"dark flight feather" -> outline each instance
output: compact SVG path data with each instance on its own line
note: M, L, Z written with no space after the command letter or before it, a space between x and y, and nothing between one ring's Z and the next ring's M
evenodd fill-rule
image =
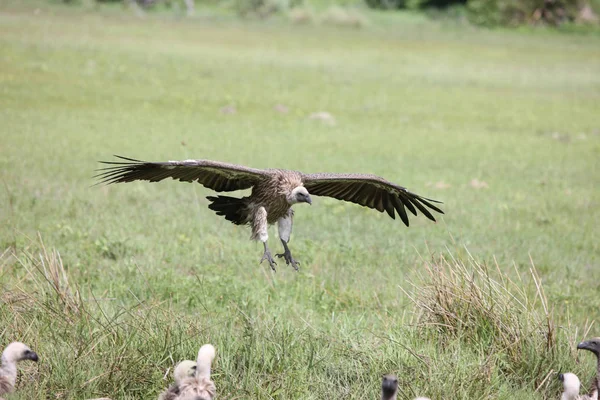
M443 214L443 210L432 204L441 202L423 197L409 191L405 188L394 184L374 175L366 174L342 174L320 173L318 174L303 174L303 181L306 188L312 195L333 197L337 199L355 203L364 206L375 209L381 212L385 211L395 220L393 209L397 211L405 225L409 227L409 221L404 206L416 216L418 208L429 220L436 221L428 208Z
M112 166L100 169L95 177L100 179L100 183L113 184L111 183L131 182L137 180L144 180L152 182L157 182L167 178L188 182L196 181L206 187L218 192L248 189L264 179L268 179L271 175L269 171L251 168L233 164L206 160L192 160L161 162L146 162L116 155L116 157L130 162L114 162L100 161L104 164Z

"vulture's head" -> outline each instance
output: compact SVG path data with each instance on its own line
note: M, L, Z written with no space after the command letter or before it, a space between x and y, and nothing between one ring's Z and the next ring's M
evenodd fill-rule
M7 346L2 355L2 363L14 363L23 360L31 360L37 362L38 360L38 355L27 346L25 344L18 342L13 342Z
M387 398L394 396L398 389L398 378L394 375L389 374L387 375L383 375L382 380L382 397Z
M291 205L304 202L312 205L312 201L310 195L307 190L304 186L299 186L294 188L291 193L287 197L287 202Z
M197 365L196 367L196 362L189 360L184 360L177 364L174 371L174 379L176 383L180 382L184 379L190 377L194 377L196 373Z
M577 349L584 349L592 352L593 353L600 359L600 337L596 337L582 342L578 344Z
M580 387L580 380L575 374L571 373L565 373L563 374L559 374L559 380L562 381L564 390L563 392L562 399L577 399L579 395Z

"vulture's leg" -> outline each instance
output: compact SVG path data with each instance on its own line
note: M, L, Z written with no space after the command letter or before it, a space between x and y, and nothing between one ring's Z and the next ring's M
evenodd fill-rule
M273 271L276 271L275 267L276 263L272 257L267 245L268 235L268 228L267 213L265 207L259 207L255 212L252 224L252 239L259 239L263 242L264 248L264 252L260 262L261 264L264 260L268 260L269 264Z
M264 252L260 262L261 263L265 260L267 260L271 266L272 270L276 272L276 263L272 257L272 256L268 247L266 242L267 241L263 242L264 248Z
M280 239L284 248L284 253L275 255L280 258L283 257L285 260L287 265L291 265L297 272L300 263L293 258L291 253L287 244L289 242L291 234L293 222L293 210L290 208L286 216L283 217L278 220L278 228Z

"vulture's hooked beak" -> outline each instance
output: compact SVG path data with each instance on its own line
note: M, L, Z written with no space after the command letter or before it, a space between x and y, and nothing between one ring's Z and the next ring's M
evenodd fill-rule
M577 349L582 349L590 351L598 355L600 355L600 349L597 342L593 340L587 340L589 341L584 341L578 344Z
M306 197L306 202L310 205L312 205L312 200L309 194L307 194Z
M588 342L584 342L586 341L582 342L577 345L577 349L588 349Z
M33 351L28 350L28 351L25 352L24 359L27 359L36 362L38 361L38 354Z

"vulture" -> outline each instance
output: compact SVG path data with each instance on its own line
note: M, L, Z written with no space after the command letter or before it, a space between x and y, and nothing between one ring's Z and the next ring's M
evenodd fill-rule
M18 342L10 343L3 352L1 357L0 376L0 395L13 392L17 374L17 369L16 365L18 361L27 360L38 361L38 355L27 346L25 344Z
M213 381L210 380L211 370L211 366L215 356L215 348L209 344L205 344L200 348L195 365L190 364L188 360L179 363L174 372L175 380L174 384L160 395L158 400L214 400L216 392L216 387Z
M241 198L219 195L206 197L210 202L209 208L232 223L239 225L249 225L251 229L251 240L261 240L265 249L260 262L267 260L271 268L275 270L276 263L267 245L268 235L268 225L277 223L280 240L283 246L283 253L275 255L297 270L299 263L292 255L288 246L292 230L294 212L291 207L298 203L312 204L311 195L326 196L385 212L394 220L396 212L405 225L409 226L408 211L416 216L419 211L435 223L435 219L430 210L443 214L442 210L432 203L441 202L420 196L401 186L395 184L375 175L365 174L314 173L308 174L292 170L274 169L259 169L217 161L203 160L192 160L157 162L147 162L115 155L120 161L100 161L110 166L98 169L98 183L112 184L140 180L155 182L170 178L184 182L197 182L217 192L227 192L247 189L251 189L251 195Z
M590 396L593 396L595 392L596 399L600 392L600 337L596 337L582 342L578 344L577 349L581 349L590 351L596 356L597 360L596 374L592 381L590 389Z
M561 396L561 400L598 400L598 392L596 391L589 395L579 395L580 387L580 381L576 374L570 373L565 373L558 376L559 380L563 382L563 392Z

